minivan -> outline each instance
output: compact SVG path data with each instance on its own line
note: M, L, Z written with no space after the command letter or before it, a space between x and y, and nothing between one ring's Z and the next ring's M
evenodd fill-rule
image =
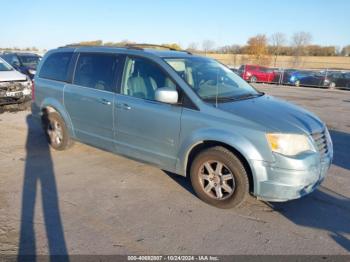
M146 163L152 164L166 171L189 177L195 192L200 199L216 207L227 208L239 206L249 194L266 201L285 201L298 198L313 191L324 179L333 158L332 142L326 126L318 117L301 108L258 91L222 64L210 58L198 56L185 51L166 50L149 45L130 45L125 47L102 47L68 46L49 51L40 62L35 78L34 99L32 109L33 115L41 119L49 142L55 150L65 150L75 140Z

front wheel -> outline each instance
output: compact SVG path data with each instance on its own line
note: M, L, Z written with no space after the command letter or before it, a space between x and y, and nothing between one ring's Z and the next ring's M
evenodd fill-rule
M241 161L230 151L223 147L213 147L201 152L194 160L191 166L190 175L193 188L199 198L209 204L221 208L230 208L237 207L242 204L249 193L249 182L247 173Z

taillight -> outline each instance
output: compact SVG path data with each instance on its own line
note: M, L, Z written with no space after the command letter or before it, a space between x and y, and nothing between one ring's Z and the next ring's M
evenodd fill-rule
M32 90L31 88L32 91L31 93L32 101L36 100L35 99L35 84L33 80L32 82Z

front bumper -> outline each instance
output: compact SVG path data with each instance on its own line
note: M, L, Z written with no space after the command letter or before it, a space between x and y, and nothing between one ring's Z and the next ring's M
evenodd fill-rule
M23 102L27 100L31 97L31 82L29 81L14 81L10 82L0 82L0 105L3 105L16 103Z
M327 173L332 161L332 152L328 152L328 154L322 157L318 154L315 153L302 156L298 159L287 158L280 156L279 162L285 162L283 166L293 167L293 169L289 169L277 167L275 164L269 163L262 161L253 161L252 166L257 179L254 182L254 194L257 198L268 201L277 202L281 202L299 198L314 191L323 181Z

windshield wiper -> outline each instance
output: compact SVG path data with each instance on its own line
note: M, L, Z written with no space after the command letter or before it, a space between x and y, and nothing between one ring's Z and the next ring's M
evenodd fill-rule
M203 98L204 101L211 102L227 102L238 101L253 98L262 96L266 93L260 92L257 94L247 94L239 96L225 97L213 97Z
M262 96L265 94L262 92L257 93L259 94L244 94L246 95L239 96L234 99L235 101L237 100L241 100L253 98Z

